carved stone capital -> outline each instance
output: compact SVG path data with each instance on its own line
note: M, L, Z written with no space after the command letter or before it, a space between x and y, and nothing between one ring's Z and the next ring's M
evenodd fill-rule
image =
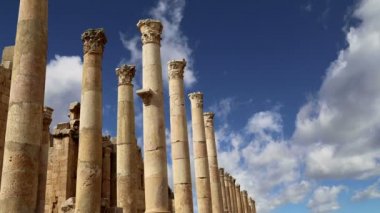
M206 112L202 115L204 116L205 126L208 127L213 127L214 125L214 119L215 113L211 112Z
M137 95L141 98L145 106L151 105L150 104L150 103L153 93L153 91L149 89L141 89L136 91Z
M195 93L191 93L187 96L189 96L191 102L194 103L197 108L203 108L203 93L199 92L193 92Z
M104 30L100 28L101 29L89 29L84 32L81 37L81 39L83 43L83 50L84 54L90 53L97 54L103 54L105 45L107 43L107 39Z
M132 85L132 83L131 83L135 75L136 70L134 65L128 65L124 64L117 68L116 69L116 74L118 77L118 85Z
M48 107L44 107L43 112L43 127L44 129L48 129L50 124L51 124L52 120L52 115L54 110L52 108Z
M184 75L184 68L186 67L186 63L187 64L185 59L181 60L172 60L168 62L168 72L169 80L174 79L183 79Z
M137 27L139 28L142 35L141 38L143 44L151 43L155 43L160 45L162 31L163 29L163 27L160 21L159 20L149 19L144 19L146 20L141 20L137 23Z

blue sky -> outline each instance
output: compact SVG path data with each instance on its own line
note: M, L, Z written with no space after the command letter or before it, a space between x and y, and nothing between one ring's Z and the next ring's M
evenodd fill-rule
M189 62L186 72L186 93L201 90L205 95L205 111L215 111L220 166L225 167L256 200L260 212L345 212L377 212L380 207L380 142L380 71L380 2L376 0L304 0L282 1L275 0L205 1L166 0L148 1L127 1L115 0L111 3L99 0L65 1L49 1L49 47L46 92L46 103L55 108L54 123L65 121L68 104L73 101L79 101L82 66L82 47L80 36L85 29L101 27L105 28L108 39L104 55L103 72L103 94L104 132L114 136L116 131L117 80L114 69L122 63L133 63L137 65L135 88L141 88L141 45L136 24L139 19L153 17L162 20L164 24L164 32L162 44L162 58L165 92L167 134L169 139L169 130L166 64L168 60L185 58ZM0 47L13 44L16 29L18 1L8 1L0 6ZM142 117L141 101L136 98L136 117L138 140L141 145ZM189 103L187 99L187 114L190 122Z

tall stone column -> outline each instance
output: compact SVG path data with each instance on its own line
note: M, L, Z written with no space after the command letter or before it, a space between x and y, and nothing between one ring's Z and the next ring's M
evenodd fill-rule
M234 200L235 199L234 192L234 184L232 176L229 176L229 192L231 207L231 212L236 213L236 208Z
M212 112L205 112L204 115L205 133L206 137L207 151L209 168L210 178L210 184L212 203L212 212L223 212L222 193L220 187L220 181L218 167L217 150L216 145L214 127L214 118L215 114Z
M84 55L83 71L82 76L82 84L80 118L79 143L76 192L76 201L75 212L81 213L85 212L92 213L96 213L100 212L101 196L102 166L102 60L104 49L107 39L103 29L89 29L82 34L82 38Z
M47 180L47 170L48 158L50 142L50 129L49 129L52 119L52 117L53 109L49 107L44 107L43 116L43 124L42 135L43 135L41 143L40 153L39 166L38 187L37 204L37 208L36 212L38 213L42 213L44 212L45 204L46 184Z
M256 213L256 208L255 201L251 198L249 198L249 202L251 210L252 213Z
M192 189L190 163L188 139L187 124L184 95L184 69L186 65L186 60L178 61L173 60L168 63L169 88L170 104L170 116L171 138L172 151L173 173L175 204L175 212L184 213L193 213Z
M250 212L249 209L248 198L247 191L245 190L243 190L242 193L243 208L245 213L249 213Z
M123 209L123 213L137 213L137 207L137 166L135 161L137 157L137 144L135 138L135 118L134 105L133 86L132 81L135 75L135 66L131 65L123 65L116 69L116 73L118 76L118 101L117 132L117 206Z
M237 212L239 213L243 213L242 201L241 196L240 190L240 186L238 183L235 187L236 196L237 204Z
M232 206L230 194L230 185L231 187L230 181L230 177L228 173L226 171L224 178L225 184L225 188L226 198L227 208L228 212L232 213Z
M18 20L15 45L8 113L6 130L2 177L0 199L0 212L4 213L13 212L28 212L36 210L39 167L39 160L40 146L42 138L44 91L45 87L46 65L48 38L48 0L20 0Z
M237 199L235 186L236 184L236 179L232 177L231 183L232 197L234 208L234 212L238 213Z
M111 196L111 159L112 145L110 140L110 136L107 136L103 137L103 153L102 172L102 185L101 198L105 199L108 205L110 204Z
M227 212L228 210L226 194L225 182L224 177L224 170L225 169L221 168L219 170L220 183L220 187L222 194L223 211L223 212Z
M165 128L165 121L162 80L162 72L160 50L160 45L161 35L163 27L160 21L149 19L144 20L140 20L137 25L143 35L141 37L143 45L142 50L143 72L143 89L136 92L142 99L144 103L143 109L144 155L145 190L146 212L169 212L168 191L167 162L166 155Z
M210 187L209 172L208 160L207 155L207 149L205 131L203 116L203 94L199 92L189 94L189 96L191 103L192 125L194 157L194 161L196 182L196 187L198 206L198 213L208 213L212 212L212 204Z

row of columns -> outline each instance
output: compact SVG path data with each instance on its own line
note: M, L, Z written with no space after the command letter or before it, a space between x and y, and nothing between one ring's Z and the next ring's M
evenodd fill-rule
M0 198L0 212L30 212L31 208L35 209L40 208L36 201L44 196L38 190L39 182L46 182L46 152L48 129L44 124L50 124L52 109L46 108L43 114L45 75L47 48L47 0L21 0L15 47L14 60L6 131L5 146ZM102 169L109 170L109 168L102 168L102 157L108 158L109 153L102 153L102 61L104 49L107 39L103 29L89 29L82 34L83 49L84 55L83 64L80 120L75 212L100 212L102 193L107 198L109 193L101 188L102 180L107 182L109 178L102 178ZM137 95L143 100L144 168L145 196L146 212L169 212L164 110L160 45L163 26L159 20L148 19L139 21L138 26L142 34L143 88L137 91ZM217 212L253 212L247 211L254 201L241 193L233 178L227 174L219 174L213 119L215 114L203 112L203 93L197 92L190 94L193 136L193 141L198 212L202 213ZM133 91L132 79L135 73L135 66L124 65L116 70L119 80L118 94L117 159L117 204L125 212L136 212L136 166L133 161L137 150L135 135ZM175 202L175 212L193 212L193 208L189 150L184 93L183 75L186 61L169 61L169 82L171 137ZM43 115L50 116L50 119L43 120Z

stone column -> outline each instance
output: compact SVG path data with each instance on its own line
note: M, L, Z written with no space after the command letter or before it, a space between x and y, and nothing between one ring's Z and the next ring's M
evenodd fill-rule
M250 198L249 197L249 202L250 208L252 213L256 213L256 207L254 199Z
M86 212L96 213L100 212L101 198L102 164L102 59L105 45L107 41L103 29L89 29L82 34L84 57L82 80L81 105L80 114L79 147L77 173L76 196L76 201L75 212L81 213Z
M210 178L210 184L212 203L212 212L222 212L223 210L222 196L220 188L220 181L218 167L217 150L216 145L214 127L214 116L215 114L211 112L205 112L204 115L205 133L206 137L207 151L209 168Z
M36 210L39 167L39 160L40 146L42 138L44 91L45 87L46 65L48 37L48 0L20 0L18 20L15 45L8 113L6 130L2 177L0 199L0 212L4 213L13 212L28 212Z
M142 49L143 71L143 89L137 91L137 93L142 99L144 104L143 109L144 155L145 190L146 212L169 212L168 189L167 164L165 134L165 120L163 96L162 76L162 72L160 50L160 45L161 35L163 27L160 21L149 19L144 20L140 20L137 25L143 35L141 37L143 45Z
M170 104L170 116L171 138L172 151L173 173L175 204L175 212L184 213L192 213L193 211L192 191L191 176L190 163L188 139L187 124L184 95L184 69L186 65L186 60L179 61L173 60L168 63L169 88Z
M249 209L248 199L247 192L245 189L243 192L242 190L242 198L243 208L245 213L249 213L250 212Z
M227 211L231 213L232 211L232 206L230 194L230 177L228 173L226 172L224 177L225 187L226 199L227 207Z
M236 179L232 177L232 181L231 184L232 184L231 186L233 202L234 208L234 212L238 213L237 199L235 186L236 182Z
M226 194L225 182L224 177L224 170L225 169L221 168L219 170L220 183L220 187L222 194L223 211L223 212L227 212L228 210Z
M230 203L231 207L230 211L234 213L236 213L236 208L234 200L234 192L233 188L234 184L232 176L229 176L229 189Z
M207 149L205 131L203 116L203 94L199 92L189 94L189 96L191 103L192 125L194 157L194 161L196 182L196 187L198 206L198 213L208 213L212 212L212 204L210 187L209 172L208 160L207 155Z
M51 123L52 119L52 117L53 109L52 109L48 107L44 107L43 116L43 126L42 133L43 137L42 138L40 152L39 167L38 186L37 205L36 212L38 213L42 213L44 212L45 204L46 184L47 180L47 171L48 157L50 142L50 131L49 127Z
M105 199L108 205L109 205L111 197L111 159L112 145L110 140L110 136L107 136L103 137L103 153L102 172L102 185L101 198Z
M133 86L132 81L135 75L136 70L134 65L123 65L116 69L116 73L118 77L118 96L117 137L117 206L123 209L123 213L137 213L136 202L137 184L136 180L137 176L137 170L135 161L137 152L137 144L135 140L135 118L134 105Z
M235 188L236 192L237 208L237 212L239 213L243 213L242 201L241 196L240 190L240 186L238 183Z

